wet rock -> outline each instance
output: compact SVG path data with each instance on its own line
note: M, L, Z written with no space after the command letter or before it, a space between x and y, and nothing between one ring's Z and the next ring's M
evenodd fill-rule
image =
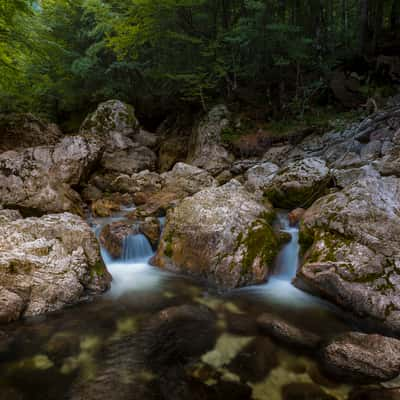
M153 247L155 247L158 242L160 238L161 233L161 229L160 222L158 218L150 217L146 217L139 225L139 229L149 240Z
M222 145L222 133L224 129L228 128L230 121L230 114L225 105L217 105L204 117L194 129L189 145L189 149L187 163L206 170L215 176L224 170L229 169L234 160L234 156L229 153Z
M45 145L53 145L62 139L62 133L58 127L54 124L50 124L31 114L17 113L13 113L11 114L0 114L0 153L5 151L14 150L18 151L27 148Z
M79 301L88 294L101 293L109 287L111 278L102 262L97 241L89 226L79 217L65 213L66 214L49 215L39 218L18 219L0 225L0 272L1 292L0 313L3 322L10 321L22 316L32 316L56 310Z
M279 248L279 243L269 223L273 214L271 210L256 202L254 198L236 181L232 181L220 187L207 189L185 199L176 207L168 212L165 226L157 253L153 260L154 264L165 269L187 273L205 279L224 288L234 287L263 282L268 274L273 259Z
M273 178L268 184L264 186L264 192L267 198L277 207L283 208L306 207L314 202L315 199L322 195L330 180L329 170L326 165L325 161L317 158L308 158L301 161L290 163L285 167L277 172Z
M122 254L123 248L124 239L129 235L137 234L139 230L138 226L135 226L132 221L118 221L107 225L103 228L100 234L99 239L101 244L108 252L113 258L120 258Z
M266 378L271 370L278 365L278 361L275 346L269 338L258 337L244 348L230 363L227 368L232 372L239 376L243 382L259 382Z
M356 388L349 394L348 400L400 400L400 389L392 389L370 388Z
M9 208L17 208L28 214L41 214L51 212L61 212L68 211L82 215L82 202L78 194L71 188L78 185L86 178L101 155L102 147L98 141L78 136L65 138L54 146L47 146L31 148L18 152L5 152L0 155L0 203Z
M295 281L296 286L326 298L361 317L369 319L382 327L390 329L396 332L400 332L400 298L398 294L400 281L398 270L400 263L399 247L400 227L399 211L400 205L400 180L393 177L368 178L358 181L339 192L331 194L320 199L305 213L300 228L300 242L305 255L303 264L298 271Z
M335 397L323 391L319 386L309 383L292 383L285 385L282 389L282 400L336 400Z
M186 305L166 308L160 312L151 320L142 333L145 344L144 346L147 360L157 369L162 366L173 365L186 361L191 358L200 356L213 348L215 344L217 335L216 326L216 316L211 310L204 306Z
M271 314L264 313L256 320L261 330L261 331L288 345L305 349L314 349L318 347L322 339L317 335L304 329L301 329Z
M247 313L240 314L236 313L227 313L226 316L227 327L227 331L237 335L250 336L257 336L258 332L258 326L255 319Z
M321 358L324 368L331 374L344 378L352 380L359 380L368 382L385 381L392 379L399 375L400 371L400 341L396 339L374 334L370 335L357 332L352 332L342 335L334 339L321 349Z
M306 211L305 209L301 208L297 208L293 210L288 214L288 217L290 225L290 226L294 226L300 222Z

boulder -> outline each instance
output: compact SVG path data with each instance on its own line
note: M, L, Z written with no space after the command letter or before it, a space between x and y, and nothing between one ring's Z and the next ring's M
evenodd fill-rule
M94 216L103 217L107 217L111 216L114 212L120 211L120 204L113 201L109 199L101 199L94 201L92 205L91 204L91 209Z
M7 322L23 316L32 316L56 310L68 305L76 303L89 294L97 294L103 292L109 287L111 278L101 259L98 243L94 234L86 223L80 217L67 213L44 216L40 218L19 219L0 224L0 321Z
M265 187L269 185L279 170L279 167L275 164L267 162L255 166L246 171L244 175L245 181L245 185L248 190L252 192L260 192L261 198Z
M132 142L127 148L116 150L112 148L104 152L101 162L101 166L108 171L129 174L133 174L145 170L155 170L157 159L156 154L148 148Z
M198 124L195 128L190 139L187 163L206 170L215 176L224 170L230 168L234 160L234 156L227 151L222 145L222 140L221 136L224 130L229 127L231 115L225 105L217 105L209 111L209 112Z
M306 207L312 204L315 199L321 196L326 188L330 180L329 170L324 160L317 158L307 158L297 162L293 162L278 171L268 184L264 185L264 194L276 207L283 208Z
M352 184L360 180L368 177L372 177L379 178L380 176L379 172L370 164L365 165L359 168L341 169L332 169L331 173L336 186L340 188L343 188Z
M319 199L306 212L300 226L300 241L304 255L303 264L298 271L295 281L296 286L310 291L328 299L361 317L367 317L382 327L400 332L400 215L400 179L393 177L367 178L357 181L340 192L334 193Z
M271 336L287 345L310 350L317 348L321 342L321 338L317 335L304 329L299 328L286 321L271 314L263 313L257 320L258 325L262 332Z
M159 148L158 157L158 167L161 172L165 172L170 170L177 162L182 162L187 159L188 151L189 138L186 136L166 136L162 141Z
M356 380L365 381L369 383L374 382L386 381L394 378L400 374L400 341L396 339L375 334L365 334L357 332L350 332L333 339L321 349L321 359L325 370L333 375L351 380Z
M183 272L206 279L223 288L230 288L263 282L269 273L273 259L279 248L279 243L270 225L274 212L260 204L244 188L239 182L233 180L220 187L206 189L192 196L185 199L173 209L169 210L158 250L153 260L154 265L170 270Z
M56 124L50 124L31 114L17 113L12 113L10 114L0 114L0 153L11 150L18 151L27 148L45 145L52 145L58 142L62 137L62 133Z
M51 212L62 212L67 211L82 214L82 202L77 192L72 189L83 181L89 174L101 155L102 149L101 143L94 139L89 139L79 136L66 137L60 142L54 146L43 146L27 149L20 152L11 151L0 154L0 203L9 208L17 208L24 211L28 214L41 214Z
M95 111L87 116L80 128L80 135L95 135L107 139L107 141L118 141L118 137L131 137L131 138L140 133L139 123L135 115L134 108L131 106L118 100L110 100L100 104Z

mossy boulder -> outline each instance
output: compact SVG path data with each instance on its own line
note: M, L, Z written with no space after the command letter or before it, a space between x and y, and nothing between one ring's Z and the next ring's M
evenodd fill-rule
M80 134L85 135L95 135L106 138L116 133L123 136L132 137L140 132L139 122L136 117L134 108L130 105L117 100L109 100L98 105L97 109L93 113L88 115L82 124L80 130Z
M264 195L277 207L290 209L298 207L309 207L316 199L324 194L324 189L328 186L330 179L329 169L324 160L317 158L307 158L300 161L291 162L285 167L281 169L268 181L264 185Z
M347 186L343 191L331 194L320 199L313 204L304 215L300 227L300 243L302 247L303 263L294 282L297 286L329 299L340 306L352 312L359 317L366 317L383 327L400 333L400 189L400 179L393 177L384 178L366 178Z
M273 218L273 210L259 203L255 199L239 182L233 180L222 186L210 188L199 192L193 196L185 199L175 208L168 211L166 223L158 250L153 260L154 264L165 269L187 273L207 280L222 288L230 288L263 282L268 275L274 258L278 251L280 244L270 224Z

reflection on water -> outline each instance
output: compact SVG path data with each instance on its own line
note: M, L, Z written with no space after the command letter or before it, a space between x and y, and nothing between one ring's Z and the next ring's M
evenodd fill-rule
M277 259L275 271L269 282L259 286L237 290L218 296L187 278L162 271L149 265L153 250L144 235L133 235L124 242L124 254L121 260L114 260L102 249L103 256L113 277L112 289L109 293L94 300L56 313L6 326L0 334L0 400L129 400L173 400L218 400L229 399L280 400L288 392L320 391L320 397L309 398L346 400L351 387L330 381L322 376L315 361L306 354L282 347L267 337L260 335L255 321L262 312L271 312L286 318L297 325L325 335L347 330L348 326L336 309L324 302L297 290L290 283L298 264L298 229L289 227L284 216L280 216L283 228L293 236ZM91 220L94 230L99 233L103 225L116 219ZM301 383L301 389L295 388Z

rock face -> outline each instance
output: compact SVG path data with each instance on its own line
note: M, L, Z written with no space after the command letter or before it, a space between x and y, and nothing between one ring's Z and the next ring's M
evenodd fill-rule
M279 170L279 167L275 164L268 162L255 166L246 171L244 175L246 182L246 188L250 191L258 193L262 196L265 187L269 185Z
M362 317L368 317L374 321L396 332L400 332L400 251L400 179L393 177L379 178L366 178L347 187L342 191L321 198L305 213L300 229L300 239L304 254L304 263L297 273L295 284L301 288L305 288L326 298Z
M189 151L187 163L206 170L215 176L224 170L229 169L235 158L221 145L221 135L224 129L228 128L230 121L230 114L225 105L217 105L204 117L194 129L189 145Z
M365 380L371 383L371 381L386 381L394 378L398 376L400 372L400 341L396 339L377 335L369 335L356 332L352 332L344 334L333 340L324 347L321 352L322 361L326 370L335 375L348 379Z
M84 296L90 293L100 293L106 290L109 286L111 278L101 259L97 240L88 225L79 217L67 213L63 214L49 215L39 218L19 219L0 224L0 322L7 322L17 319L22 316L32 316L59 309L63 307L77 302Z
M54 124L49 124L43 121L31 114L2 114L0 117L0 153L11 150L21 150L25 148L34 147L42 145L53 145L62 138L62 133L58 127Z
M270 224L272 212L260 204L236 181L232 181L220 187L207 189L183 200L176 208L169 211L158 251L153 261L155 265L174 271L179 271L205 278L221 287L230 288L264 281L268 274L271 263L278 250L279 244Z
M297 162L290 163L285 167L278 171L268 184L264 185L264 192L267 198L277 207L283 208L306 207L311 204L317 197L322 195L330 179L329 170L326 165L325 161L318 158L307 158Z
M82 214L82 203L80 197L71 187L77 185L86 177L101 155L102 147L96 139L89 139L79 136L73 136L65 138L54 146L43 146L27 149L20 152L11 151L0 154L0 203L7 207L24 210L29 214L41 214L49 212L62 212L67 211Z

